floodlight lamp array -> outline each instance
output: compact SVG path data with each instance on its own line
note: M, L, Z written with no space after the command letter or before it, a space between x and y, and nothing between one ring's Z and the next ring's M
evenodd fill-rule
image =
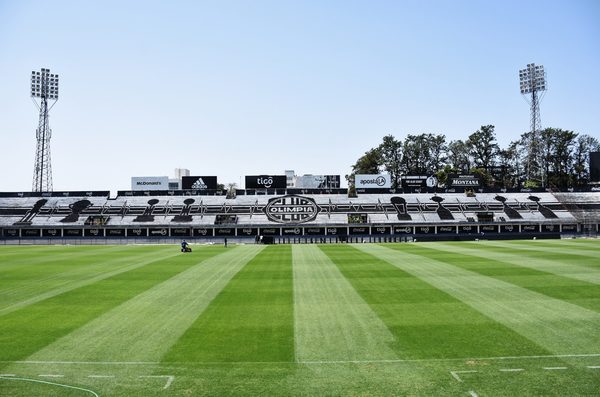
M520 86L521 94L527 94L538 91L544 91L547 89L546 82L546 78L544 69L543 65L536 65L531 63L524 69L519 70Z
M42 68L41 71L32 71L31 76L31 96L34 97L57 100L59 92L59 78L58 74L51 74L49 69Z

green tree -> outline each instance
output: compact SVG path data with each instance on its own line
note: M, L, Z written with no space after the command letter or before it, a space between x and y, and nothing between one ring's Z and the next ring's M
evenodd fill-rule
M484 126L481 126L481 128L469 136L467 140L467 144L469 151L474 163L474 167L481 168L489 171L490 167L495 165L497 153L499 149L494 131L495 127L492 125L488 125Z
M383 138L383 142L379 146L377 150L379 151L381 162L383 167L390 175L392 188L398 188L401 182L402 166L402 142L396 139L392 135L388 135Z
M383 163L381 154L378 148L374 148L367 151L364 155L360 157L352 167L352 173L345 176L349 186L349 193L352 197L356 194L355 189L355 174L379 174Z

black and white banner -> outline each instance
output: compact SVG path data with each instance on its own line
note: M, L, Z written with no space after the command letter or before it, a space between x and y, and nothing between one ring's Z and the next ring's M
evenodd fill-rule
M285 189L287 186L287 179L285 175L253 175L249 176L245 176L245 188L248 189Z
M480 180L478 176L470 174L448 174L447 186L451 188L477 188L481 186Z
M217 190L217 176L182 176L182 189L193 190Z

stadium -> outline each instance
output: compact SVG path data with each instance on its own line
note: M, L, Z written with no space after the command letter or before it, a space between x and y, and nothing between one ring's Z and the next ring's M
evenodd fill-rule
M597 130L597 50L599 6L586 2L557 2L548 8L521 2L511 17L505 3L449 2L114 2L0 2L0 47L8 56L0 65L4 95L0 95L0 171L0 397L367 396L600 396L600 139L585 132ZM569 128L541 127L540 102L548 89L544 65L522 62L532 54L552 65L556 82L545 123ZM29 187L31 143L34 122L20 102L28 78L37 118L33 181ZM160 175L166 168L187 163L196 169L176 168L173 177ZM54 65L28 74L31 62ZM59 85L66 106L58 111ZM315 173L299 175L285 166Z

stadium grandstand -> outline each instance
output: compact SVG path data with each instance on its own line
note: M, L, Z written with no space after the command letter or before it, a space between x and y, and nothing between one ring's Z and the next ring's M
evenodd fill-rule
M48 192L0 193L0 244L71 243L101 244L174 242L184 238L196 243L221 241L226 237L231 242L300 243L363 242L540 238L555 238L578 235L597 235L600 222L600 192L562 193L540 192L492 192L368 193L350 197L347 189L305 190L291 189L238 190L234 196L218 191L119 191L115 198L107 191L79 192Z

